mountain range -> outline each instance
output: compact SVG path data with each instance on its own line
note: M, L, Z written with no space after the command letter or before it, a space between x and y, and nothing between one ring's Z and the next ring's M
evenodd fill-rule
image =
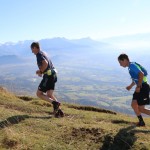
M40 45L42 50L46 52L52 61L54 65L58 71L58 81L56 87L56 94L59 99L65 102L77 103L86 105L101 106L101 107L121 112L128 113L132 114L133 112L130 107L130 104L132 92L127 92L125 88L131 81L127 70L120 67L117 60L118 55L123 52L127 53L133 61L140 63L146 67L148 71L150 71L148 47L138 48L132 47L128 48L124 47L119 47L119 43L124 43L124 45L129 38L131 43L136 43L136 36L137 36L137 42L143 38L146 42L150 34L141 35L136 35L119 37L114 37L97 41L90 38L86 38L70 40L65 38L61 38L43 39L39 40ZM27 40L14 43L5 43L0 45L0 66L2 73L0 76L1 80L0 85L5 87L19 95L24 94L31 95L35 95L37 87L41 79L34 74L37 69L36 58L32 53L30 47L33 40ZM117 39L120 40L117 45Z

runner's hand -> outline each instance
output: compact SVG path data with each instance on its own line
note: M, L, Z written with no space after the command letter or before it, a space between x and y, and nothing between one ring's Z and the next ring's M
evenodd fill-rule
M39 77L42 77L41 71L39 70L37 70L36 73Z
M129 86L128 86L125 88L129 91L132 87L131 85Z

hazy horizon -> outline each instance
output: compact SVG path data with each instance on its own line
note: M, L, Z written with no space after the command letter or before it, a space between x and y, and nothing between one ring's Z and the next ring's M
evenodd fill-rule
M111 1L95 0L82 0L84 1L76 0L69 1L67 0L62 1L58 0L52 1L54 0L34 0L30 1L22 0L21 1L15 0L6 0L4 1L0 1L0 8L1 12L0 17L1 21L0 26L1 32L0 43L13 42L28 40L38 40L47 38L60 37L64 37L68 39L77 39L85 37L89 37L95 40L99 40L99 39L117 36L128 35L140 33L150 33L149 25L150 27L150 16L149 18L150 10L149 8L150 4L150 0L128 0L124 1L116 0Z

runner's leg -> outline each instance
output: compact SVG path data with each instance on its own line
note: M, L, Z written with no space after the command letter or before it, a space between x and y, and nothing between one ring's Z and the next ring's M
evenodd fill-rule
M132 107L134 111L137 116L141 115L141 113L138 106L137 100L132 100L131 107Z
M54 90L48 90L47 92L47 96L56 101L57 101L57 99L54 95Z
M37 93L36 93L38 97L42 99L43 100L48 101L46 102L51 102L51 104L54 100L43 93L42 91L38 90L37 89Z
M145 108L145 105L141 105L143 106L139 106L139 108L140 112L145 114L150 115L150 110Z

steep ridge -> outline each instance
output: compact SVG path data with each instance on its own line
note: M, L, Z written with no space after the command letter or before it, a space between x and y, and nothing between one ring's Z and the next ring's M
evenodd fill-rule
M147 125L148 126L140 128L135 126L134 124L137 120L134 117L122 114L117 113L112 111L102 109L90 106L84 106L65 103L62 104L62 108L65 113L65 117L61 118L54 118L52 114L52 105L37 98L25 96L17 96L3 88L0 88L0 149L13 149L18 150L22 149L35 150L49 150L47 149L56 150L95 150L127 150L131 149L136 150L149 150L150 145L149 141L150 137L150 123L149 118L145 118Z

